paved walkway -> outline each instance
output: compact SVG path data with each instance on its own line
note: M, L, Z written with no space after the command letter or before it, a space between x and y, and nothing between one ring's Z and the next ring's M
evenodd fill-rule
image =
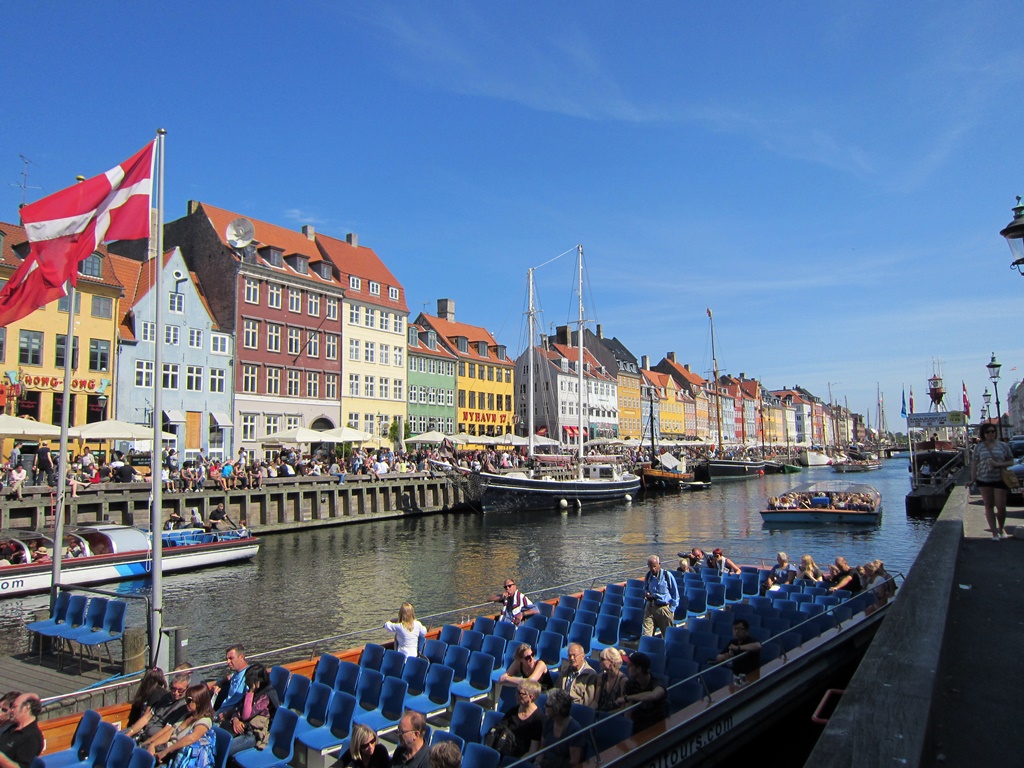
M921 764L927 766L990 766L1021 765L1024 760L1024 729L1020 725L1024 687L1024 539L1013 538L993 543L979 496L971 496L964 514L964 537L958 553L940 664L936 676L929 730ZM1008 510L1007 527L1024 525L1024 509L1012 507Z

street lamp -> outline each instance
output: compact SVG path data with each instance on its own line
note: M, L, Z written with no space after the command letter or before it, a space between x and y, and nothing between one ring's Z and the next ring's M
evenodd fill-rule
M1002 429L1000 403L998 391L998 382L1000 375L1001 364L997 361L994 352L987 366L989 377L993 384L995 395L997 414L997 435L999 440L1002 440Z
M992 396L987 387L986 388L982 397L984 404L982 423L986 423L990 416L990 408Z
M1006 239L1014 259L1011 265L1011 269L1016 269L1018 273L1024 275L1024 227L1024 207L1021 196L1017 196L1017 205L1012 208L1014 217L1010 224L1000 231L1000 235Z

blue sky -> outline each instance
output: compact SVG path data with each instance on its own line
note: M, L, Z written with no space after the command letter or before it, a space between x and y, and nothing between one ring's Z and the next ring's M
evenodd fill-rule
M991 352L1004 364L1001 399L1024 367L1019 325L1024 279L1008 269L1011 253L997 232L1010 221L1014 195L1024 193L1019 93L1024 73L1018 6L1008 2L834 3L510 3L212 2L201 3L22 3L0 31L5 50L6 113L0 131L0 219L16 221L23 154L29 159L29 201L117 164L166 127L168 220L183 215L191 198L296 229L306 222L335 237L353 231L382 257L406 288L412 316L441 297L455 298L459 320L487 327L514 353L522 347L525 272L582 242L589 272L588 317L654 363L670 350L701 373L712 367L705 306L714 309L720 368L761 378L771 389L799 384L873 414L876 382L885 394L890 428L898 428L900 391L912 383L919 411L934 360L940 360L954 408L964 379L978 416ZM565 258L537 273L546 328L574 316L571 261Z

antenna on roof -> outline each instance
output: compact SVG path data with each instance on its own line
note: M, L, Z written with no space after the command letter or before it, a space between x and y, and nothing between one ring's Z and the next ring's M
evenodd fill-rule
M23 169L21 173L21 183L10 183L9 185L13 187L19 187L22 192L22 200L19 208L26 206L26 193L27 189L32 189L41 190L43 187L27 184L28 174L28 164L35 164L24 155L18 154L23 163Z
M234 220L228 224L225 233L225 239L232 247L238 249L243 248L251 243L255 236L255 228L253 223L247 218L241 217Z

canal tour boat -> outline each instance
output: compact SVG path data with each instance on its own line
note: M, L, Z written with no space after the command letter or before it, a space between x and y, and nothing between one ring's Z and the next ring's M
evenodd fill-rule
M65 585L89 585L148 577L152 569L152 542L149 530L114 524L98 524L65 528L60 581ZM260 542L245 528L208 532L201 527L162 531L162 565L165 573L215 566L252 559L259 550ZM52 583L52 557L56 555L53 539L34 530L0 530L0 546L16 553L13 557L27 564L0 565L0 599L50 590ZM44 562L33 561L33 552L45 546L47 557Z
M835 480L808 483L795 487L781 496L769 498L766 507L760 511L765 523L845 523L878 524L882 511L881 494L873 487L866 484Z
M881 460L875 459L850 459L846 461L834 463L832 466L833 471L839 473L845 473L866 472L879 470L883 467Z
M497 766L500 754L483 745L487 734L514 702L498 679L521 642L528 642L553 670L566 656L566 642L557 645L557 633L591 644L587 657L595 669L601 647L618 647L631 654L638 649L647 654L656 677L667 690L666 715L649 726L636 728L629 716L636 704L609 714L574 705L572 715L583 728L568 739L583 751L582 765L627 767L649 765L695 766L715 763L756 734L774 727L843 679L864 654L892 602L879 602L872 591L852 595L842 590L832 593L813 582L798 582L767 598L756 595L765 569L744 565L742 596L716 609L698 605L703 575L672 573L688 600L666 638L641 638L638 620L625 602L637 579L553 597L538 604L539 612L517 627L488 615L429 630L421 659L387 658L394 641L304 658L270 670L281 691L304 690L319 682L326 723L282 736L281 755L304 768L328 768L348 748L352 722L372 722L378 737L393 744L403 710L421 711L431 728L430 744L455 733L466 754ZM730 662L714 659L730 641L733 621L747 619L752 637L761 644L759 667L743 674L734 673ZM540 627L556 622L546 616L585 602L597 603L600 611L592 642L571 627L548 631L546 650ZM81 715L41 722L49 753L68 748ZM378 713L355 703L365 675L370 685L392 691ZM103 721L124 725L128 703L99 709ZM501 765L531 765L537 752L517 760L507 758ZM710 589L717 573L705 582Z

